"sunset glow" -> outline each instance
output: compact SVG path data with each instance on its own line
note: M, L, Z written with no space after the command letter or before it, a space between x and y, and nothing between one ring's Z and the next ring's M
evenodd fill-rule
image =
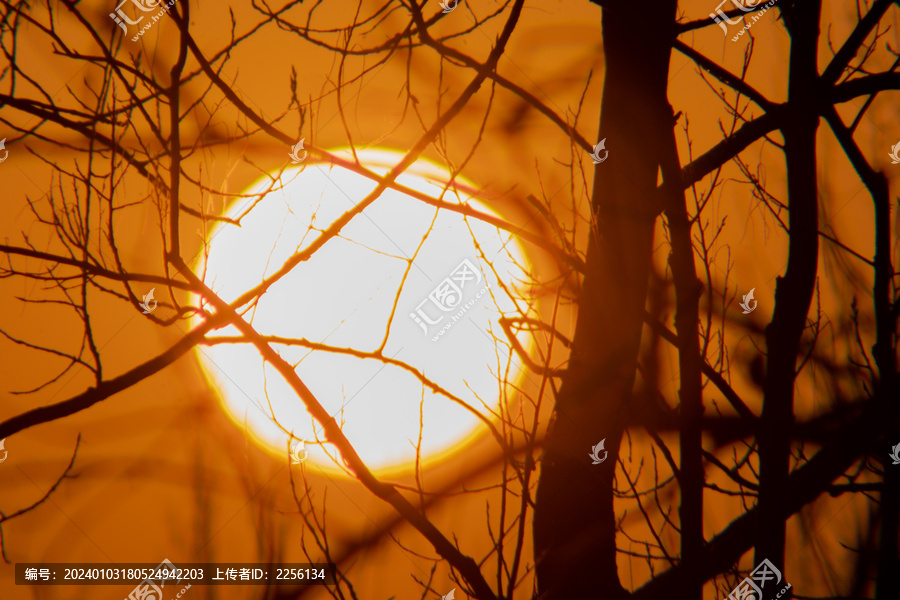
M415 461L422 401L421 448L423 459L450 448L478 432L479 418L444 395L425 388L411 368L488 417L480 397L493 411L498 401L497 364L492 333L501 334L498 318L515 307L497 282L497 276L512 290L526 263L521 248L496 228L447 210L439 210L390 189L310 258L274 285L247 315L257 331L370 354L383 343L389 317L395 311L383 352L388 361L296 346L276 345L282 356L297 366L296 371L338 422L361 456L377 469L409 464ZM295 251L307 247L337 218L374 189L376 183L345 168L314 163L290 169L282 175L283 189L269 193L238 227L224 225L212 230L206 282L229 303L279 268ZM221 344L200 349L200 360L231 418L274 455L286 456L289 431L306 442L312 460L324 466L335 466L325 453L336 454L333 446L313 443L324 436L286 382L248 344ZM401 184L438 198L449 175L436 166L421 160L397 180ZM383 174L403 156L386 150L360 153L361 161L374 171ZM483 212L491 212L471 198L446 192L446 202L465 202ZM443 304L428 297L448 279L453 283L443 286ZM238 215L252 199L235 204L228 216ZM261 193L269 182L265 179L244 193ZM413 257L412 267L406 275L407 260ZM218 334L236 335L231 327ZM493 264L496 274L485 263L484 256ZM477 238L482 256L472 241Z

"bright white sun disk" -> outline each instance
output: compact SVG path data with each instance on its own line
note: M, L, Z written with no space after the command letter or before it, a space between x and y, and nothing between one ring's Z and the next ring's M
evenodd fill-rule
M414 374L393 362L404 363L487 417L496 409L500 393L498 378L507 348L495 344L494 336L504 337L498 319L517 307L502 289L516 290L527 262L510 233L449 210L441 210L399 192L388 190L310 257L273 285L244 316L258 332L364 353L380 352L386 360L277 343L274 348L289 362L322 404L342 425L343 432L372 469L411 465L421 436L422 459L453 447L484 427L471 412L424 385ZM231 302L279 269L293 254L309 246L333 222L374 190L376 182L343 167L311 163L282 174L283 188L268 193L241 222L241 226L219 225L211 232L205 281L224 301ZM288 436L276 423L306 443L312 463L334 468L325 451L336 457L334 446L314 444L325 437L287 383L249 344L220 344L199 349L202 367L218 389L229 415L265 448L280 457L288 458ZM421 159L397 179L397 183L435 197L440 196L449 177L446 171ZM384 151L358 151L361 164L382 175L401 160L401 153ZM469 198L446 191L444 201L466 203L482 212L493 213ZM254 198L235 203L227 215L238 216ZM272 183L265 178L245 193L260 194ZM231 326L210 335L234 336L239 332Z

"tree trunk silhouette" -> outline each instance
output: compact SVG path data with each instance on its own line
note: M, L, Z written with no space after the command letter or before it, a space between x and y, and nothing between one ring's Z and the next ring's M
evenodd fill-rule
M766 328L766 342L768 353L759 445L760 476L759 493L760 524L757 533L754 565L768 559L786 577L784 566L786 524L781 507L789 476L792 435L791 430L794 423L793 404L798 352L801 336L805 328L815 286L818 260L818 193L816 167L816 137L819 115L807 109L816 99L820 0L790 5L782 12L791 37L788 96L790 117L783 128L787 173L790 239L786 273L777 279L773 319ZM782 598L788 598L793 594L789 591Z
M650 6L623 3L604 8L602 21L606 66L598 141L605 138L608 160L596 165L592 201L593 226L587 250L586 269L578 301L579 311L572 347L545 442L534 516L534 543L539 596L543 599L569 599L602 593L608 599L627 597L618 579L612 485L620 441L629 419L629 401L634 380L647 291L655 219L660 209L656 188L659 163L658 149L648 142L671 128L671 122L660 122L668 109L666 90L676 2L668 0ZM588 456L592 446L606 439L607 460L593 466ZM643 35L634 36L633 27L641 26Z
M38 353L29 366L11 351L3 395L17 395L0 418L1 466L5 494L0 519L0 561L43 560L39 545L20 539L53 539L51 515L80 505L105 456L148 482L143 467L162 464L130 434L149 429L138 411L120 421L125 429L91 427L90 439L125 445L80 452L80 429L109 404L159 399L148 378L179 386L207 427L195 427L198 449L211 440L236 453L247 431L218 429L217 385L174 369L198 367L196 352L224 344L245 345L292 390L343 469L344 483L249 443L235 464L168 445L171 462L196 472L197 543L192 563L225 555L242 530L266 562L306 559L336 563L338 585L244 589L247 598L363 598L468 596L480 600L606 600L723 597L765 558L803 598L897 600L900 596L900 466L891 465L890 448L900 442L898 229L887 156L891 103L900 88L900 59L886 32L900 2L881 0L822 8L822 1L725 4L725 21L687 3L590 0L547 24L520 0L497 3L364 2L351 12L340 2L241 3L208 11L233 22L224 38L179 1L146 37L79 2L0 4L0 138L7 141L2 173L14 174L0 254L3 294L29 310L26 322L5 304L0 319L0 349ZM314 259L341 273L340 243L359 243L353 231L392 201L388 192L492 226L529 247L518 284L497 287L515 310L498 309L496 330L484 330L497 349L498 413L486 398L464 397L412 360L386 352L388 340L405 341L406 275L396 285L380 348L357 336L338 346L307 332L264 332L253 323L266 293ZM422 409L415 464L391 474L368 464L343 416L348 397L306 383L294 350L382 364L421 383L420 408L433 396L480 417L485 438L430 462ZM309 218L304 245L263 267L237 298L223 293L214 275L201 268L219 226L236 227L259 206L278 199L296 175L338 168L369 182L371 191L342 194L353 202L333 219ZM69 428L75 447L35 491L44 457L23 450L49 433L36 430L50 423ZM214 516L233 500L261 517L214 540ZM435 220L412 254L401 244L381 257L414 273L426 242L442 240ZM432 163L440 194L408 186L420 158ZM355 151L406 148L385 173ZM550 57L536 56L525 42L548 31L563 43ZM601 103L599 136L588 141L582 114L594 97ZM755 284L761 310L741 315L735 301ZM359 522L332 508L335 488L360 510ZM601 98L594 70L600 16L605 69ZM287 166L287 149L308 139L306 166ZM136 489L101 508L141 507L145 493ZM872 200L872 215L854 204L856 175ZM608 157L586 174L587 154L602 139ZM723 107L718 114L690 86L705 85ZM271 184L263 193L240 192L263 173ZM450 368L458 350L446 344L435 360ZM131 322L142 327L126 354L121 345ZM235 74L262 61L267 68L248 81ZM269 36L278 33L290 51L272 55ZM796 569L802 547L815 546L808 568ZM593 465L588 453L605 439L605 460ZM160 300L156 313L139 301L155 289ZM137 1L121 11L148 22ZM25 48L43 60L15 60ZM343 288L321 290L354 302ZM818 136L820 117L835 136ZM187 491L172 505L191 506ZM384 412L403 405L385 397ZM164 522L139 523L148 533ZM56 508L46 501L65 489ZM281 507L290 496L297 514Z

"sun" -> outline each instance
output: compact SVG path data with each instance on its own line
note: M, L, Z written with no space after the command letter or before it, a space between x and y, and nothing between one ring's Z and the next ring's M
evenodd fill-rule
M509 232L450 210L440 209L398 191L387 190L310 257L273 285L254 306L245 309L244 316L260 334L280 337L275 347L337 421L361 457L374 469L407 468L419 457L423 461L461 445L485 431L484 418L492 421L502 394L497 373L504 373L509 354L500 320L526 307L518 295L528 267L524 251ZM256 202L239 227L221 223L209 233L207 258L195 270L222 299L231 302L279 269L288 258L320 237L328 226L373 191L376 183L342 166L311 162L284 172L274 189L270 177L255 183L227 213L234 218ZM221 343L198 348L200 363L231 419L268 452L287 460L290 439L305 440L310 462L327 469L339 468L341 458L284 379L247 343ZM447 171L421 158L396 180L400 185L451 203L464 203L482 212L497 216L471 197L446 189ZM401 160L401 153L385 150L357 151L360 163L382 175ZM238 331L231 326L210 336L236 336ZM457 188L474 189L469 183L457 178Z

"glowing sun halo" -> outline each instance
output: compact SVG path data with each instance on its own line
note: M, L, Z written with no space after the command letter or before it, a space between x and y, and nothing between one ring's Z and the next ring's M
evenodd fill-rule
M271 287L244 315L261 334L300 339L332 347L371 352L380 347L388 330L383 356L407 364L487 417L499 401L497 347L492 336L503 337L498 318L516 307L497 280L514 291L523 276L520 265L527 265L522 251L509 233L449 210L439 210L400 192L387 190L331 240ZM485 426L469 411L427 387L410 371L382 360L282 344L274 346L339 423L348 439L371 468L401 467L414 461L421 423L421 452L423 459L456 446ZM282 188L267 194L241 222L241 226L219 225L211 233L204 281L222 298L230 303L281 267L290 256L311 244L327 227L375 188L375 182L342 167L310 163L283 173ZM287 460L288 436L276 423L306 442L311 461L328 469L336 466L327 455L338 456L334 446L314 444L325 437L287 383L249 344L224 343L200 348L200 365L218 390L227 413L267 450ZM446 171L421 159L397 179L398 183L436 198L449 178ZM401 153L380 150L357 152L361 163L381 175L400 160ZM464 202L483 212L494 214L470 198L448 191L443 198L449 202ZM227 216L238 216L254 198L235 203ZM245 193L261 194L272 182L265 178ZM231 326L210 335L236 336L239 332ZM415 257L406 277L407 259Z

